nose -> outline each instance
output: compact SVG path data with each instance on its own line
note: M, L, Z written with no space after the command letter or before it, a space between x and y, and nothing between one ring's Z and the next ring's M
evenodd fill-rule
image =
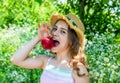
M57 36L59 32L58 30L54 31L52 33L53 36Z

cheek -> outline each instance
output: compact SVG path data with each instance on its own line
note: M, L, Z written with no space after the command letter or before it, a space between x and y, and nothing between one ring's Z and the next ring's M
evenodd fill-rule
M63 45L66 45L64 46L69 45L69 42L68 37L64 37L62 40Z

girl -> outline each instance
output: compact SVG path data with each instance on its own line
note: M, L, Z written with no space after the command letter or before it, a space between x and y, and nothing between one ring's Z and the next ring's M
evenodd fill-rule
M84 45L85 41L84 32L84 27L82 23L79 18L72 14L69 14L65 16L59 14L55 14L51 16L50 23L52 27L50 31L49 28L48 30L49 26L47 23L43 23L41 27L42 28L38 27L38 35L22 47L12 56L11 60L14 64L24 68L41 68L44 70L41 76L41 83L89 83L88 69L86 64L84 52ZM34 47L34 46L40 42L41 42L41 39L45 37L51 37L54 41L55 45L50 49L56 55L53 57L49 57L44 55L36 56L29 56L29 54Z

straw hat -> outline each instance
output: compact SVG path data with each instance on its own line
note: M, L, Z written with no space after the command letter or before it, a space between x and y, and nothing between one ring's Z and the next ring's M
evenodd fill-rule
M84 26L80 19L74 15L72 14L68 14L65 16L58 14L53 14L50 19L50 24L53 26L58 20L62 20L66 21L66 22L70 27L72 29L75 31L80 41L81 48L84 49L84 42L85 38L84 33L85 31Z

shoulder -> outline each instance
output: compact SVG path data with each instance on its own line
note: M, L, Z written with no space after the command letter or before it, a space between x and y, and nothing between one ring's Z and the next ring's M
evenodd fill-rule
M83 64L80 63L79 68L79 70L78 71L74 70L73 71L72 75L75 82L76 83L80 83L78 82L85 83L89 83L89 74L86 68ZM79 76L77 72L80 72L78 73L82 76Z
M40 56L40 57L43 61L43 69L44 69L48 61L48 60L52 58L52 56L48 56L44 55L45 56Z

